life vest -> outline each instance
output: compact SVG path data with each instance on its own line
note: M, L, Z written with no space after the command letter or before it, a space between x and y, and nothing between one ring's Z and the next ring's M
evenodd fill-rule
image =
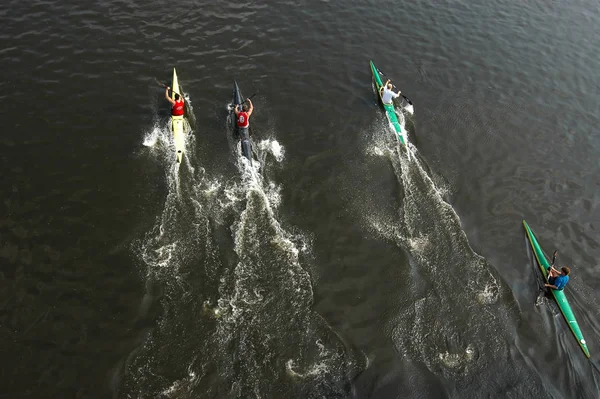
M239 113L237 117L237 126L240 128L248 128L249 126L249 120L248 113L243 111Z
M175 103L172 108L172 115L175 116L183 116L184 114L184 101L182 100L177 100L179 101L175 101Z

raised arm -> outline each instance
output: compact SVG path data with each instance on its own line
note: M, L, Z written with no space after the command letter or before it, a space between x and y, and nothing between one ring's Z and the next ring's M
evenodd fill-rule
M250 117L252 113L254 108L253 105L252 101L248 98L247 100L249 104L248 117Z
M235 111L236 116L239 115L240 111L239 110L239 104L236 104L234 108L234 113Z
M165 97L173 106L175 103L175 101L171 99L168 93L169 93L170 87L166 87L165 93Z

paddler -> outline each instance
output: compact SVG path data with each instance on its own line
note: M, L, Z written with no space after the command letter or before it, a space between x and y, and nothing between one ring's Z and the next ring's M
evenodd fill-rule
M172 116L183 116L185 107L184 104L184 100L182 96L181 96L177 93L175 93L175 100L171 99L169 95L169 93L170 87L166 87L165 96L165 97L172 105Z
M551 266L547 269L548 275L548 282L544 286L555 290L563 290L569 280L570 268L566 266L562 267L560 271L554 267L554 262L557 252L556 250L553 255L553 262Z
M249 119L253 111L253 106L252 102L249 98L243 103L241 112L239 109L240 104L237 104L234 110L235 114L236 114L237 124L238 129L240 138L248 137Z
M386 105L391 105L393 101L393 98L397 98L400 96L401 92L402 91L398 91L398 93L394 93L392 90L393 87L389 79L388 79L381 89L382 102Z

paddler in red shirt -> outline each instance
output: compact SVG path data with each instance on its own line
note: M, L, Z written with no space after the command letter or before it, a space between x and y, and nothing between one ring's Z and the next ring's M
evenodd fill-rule
M185 107L184 105L184 101L183 97L176 93L175 94L175 100L171 99L169 95L169 93L170 87L166 87L165 96L168 101L172 104L172 116L183 116Z
M249 127L249 119L253 111L253 106L252 102L249 98L246 100L249 104L244 103L240 112L239 108L239 104L235 107L234 111L236 115L237 125L240 137L240 138L245 137Z

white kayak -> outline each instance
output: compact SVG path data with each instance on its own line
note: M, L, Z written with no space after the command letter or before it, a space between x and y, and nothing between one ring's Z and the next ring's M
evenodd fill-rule
M172 131L174 136L174 140L176 155L177 162L181 163L185 147L184 119L184 116L172 116ZM179 87L178 80L175 68L173 70L171 97L175 101L175 94L179 94L182 98L183 96Z

